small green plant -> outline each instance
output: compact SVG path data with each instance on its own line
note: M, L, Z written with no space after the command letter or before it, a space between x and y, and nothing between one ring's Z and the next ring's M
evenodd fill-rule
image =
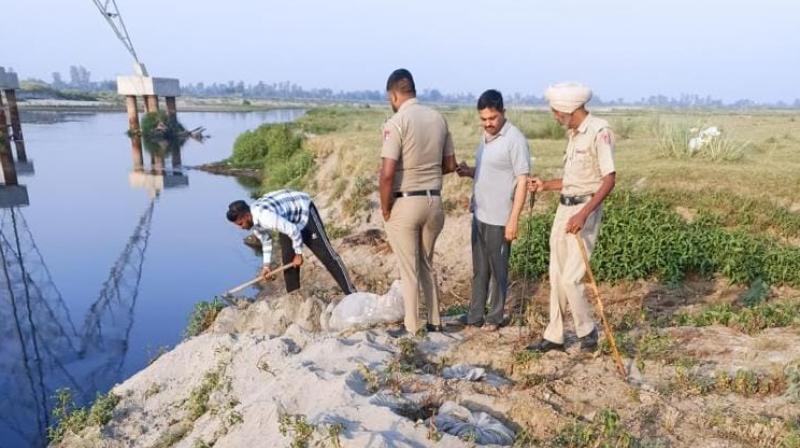
M542 356L542 353L537 351L525 350L525 349L514 352L513 357L513 362L515 366L526 367L531 363L540 360Z
M312 440L316 426L308 422L306 416L298 414L296 415L282 413L278 415L279 429L281 435L292 438L291 448L307 448Z
M454 316L469 313L469 306L466 304L458 303L448 307L444 312L444 316Z
M619 416L615 411L608 409L601 409L590 423L575 421L563 428L559 432L546 446L556 447L583 448L625 448L637 446L638 442L622 424Z
M763 303L750 307L737 307L731 304L721 304L709 306L701 311L692 313L679 313L673 316L666 324L673 326L695 326L700 327L712 325L721 325L731 327L750 334L769 328L784 327L800 324L800 303L784 302L776 302L772 303Z
M340 437L345 428L343 424L339 422L327 425L325 441L330 443L333 448L342 448Z
M187 417L190 421L194 421L207 412L209 408L209 401L211 394L223 384L225 365L221 364L214 369L206 372L199 386L192 390L185 404L185 408L187 411Z
M370 393L374 393L381 389L383 385L383 382L380 376L372 370L368 368L365 364L359 362L357 369L360 374L365 382L367 389Z
M797 359L787 365L784 369L784 374L786 379L787 387L786 394L793 402L800 402L800 359Z
M184 333L184 337L187 338L196 336L200 334L211 326L219 313L225 306L221 300L215 298L210 302L202 301L196 304L189 318L189 323Z
M106 394L98 394L96 399L90 407L77 407L74 402L71 391L67 389L58 389L55 396L56 404L53 408L52 414L57 424L48 428L48 439L52 443L57 443L63 440L64 436L68 434L80 434L85 428L93 426L105 426L112 418L114 409L122 398L110 392Z

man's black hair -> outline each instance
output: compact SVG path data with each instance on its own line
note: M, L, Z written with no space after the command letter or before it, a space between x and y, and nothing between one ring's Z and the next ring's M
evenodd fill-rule
M387 92L392 91L396 91L405 94L416 95L415 83L411 74L407 69L401 68L391 73L387 81L386 88Z
M481 94L478 100L477 105L477 109L480 111L488 108L493 109L499 112L503 112L504 106L502 94L498 91L493 89L489 89Z
M237 200L229 204L227 213L226 214L227 219L231 222L235 222L241 217L250 212L250 207L245 201L241 200Z

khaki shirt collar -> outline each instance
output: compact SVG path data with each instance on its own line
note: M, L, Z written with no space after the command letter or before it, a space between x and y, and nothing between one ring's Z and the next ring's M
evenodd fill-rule
M589 122L594 117L589 112L582 122L578 127L573 133L573 135L578 133L582 134L586 132L588 128Z
M410 98L401 104L402 105L398 108L398 112L399 112L410 106L418 103L418 101L416 97L414 98Z

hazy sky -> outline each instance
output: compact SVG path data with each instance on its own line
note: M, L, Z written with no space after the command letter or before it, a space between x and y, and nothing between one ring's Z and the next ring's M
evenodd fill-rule
M711 95L727 101L745 97L759 101L793 100L800 97L800 0L496 0L480 2L449 0L346 1L318 0L289 0L280 2L261 0L117 0L139 55L153 75L177 77L183 82L243 80L247 82L289 80L305 87L382 90L389 71L404 66L414 73L418 89L437 88L444 92L479 92L489 88L540 95L548 84L562 79L587 82L600 97L634 99L660 93L672 96L688 93ZM50 79L54 70L67 77L70 64L86 65L95 80L131 72L131 59L90 0L1 0L3 21L0 36L0 65L13 67L23 77Z

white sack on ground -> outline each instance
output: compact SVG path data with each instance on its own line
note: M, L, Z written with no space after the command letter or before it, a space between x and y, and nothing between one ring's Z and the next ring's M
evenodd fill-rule
M391 286L388 292L381 296L372 293L358 292L346 296L330 310L330 316L326 328L330 331L339 331L354 327L366 327L382 323L394 322L402 320L404 316L404 307L402 295L400 288L400 281L396 280Z
M488 445L511 445L516 437L514 431L508 428L502 423L485 412L472 412L468 409L453 402L449 401L443 403L434 419L436 428L441 431L462 438L472 438L477 444Z

